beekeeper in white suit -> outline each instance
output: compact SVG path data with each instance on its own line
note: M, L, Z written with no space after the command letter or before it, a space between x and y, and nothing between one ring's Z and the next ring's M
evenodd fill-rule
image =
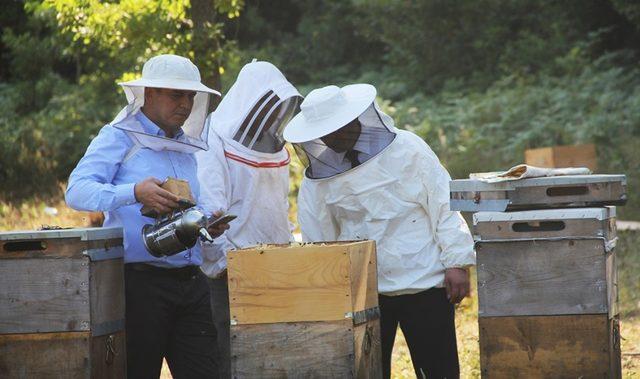
M209 212L220 210L238 217L230 223L231 228L203 250L204 262L202 269L210 278L213 314L218 336L220 377L230 377L229 364L229 309L226 273L226 255L229 250L264 243L288 243L291 239L291 230L288 218L289 165L290 159L281 130L297 112L302 98L294 86L289 83L281 72L271 63L253 61L241 69L236 81L210 118L209 151L197 153L199 179L201 184L202 204Z
M409 348L417 378L455 378L459 376L453 305L469 294L468 266L475 264L473 241L466 223L459 213L449 210L449 175L427 144L413 133L395 128L392 119L378 108L375 102L376 88L367 84L356 84L343 87L330 86L312 91L301 104L301 113L294 117L284 131L285 139L294 144L299 155L307 166L298 196L298 219L304 241L319 241L371 239L377 242L379 302L381 313L381 329L384 376L390 377L391 354L397 326L401 327Z
M124 90L128 103L112 122L103 127L90 144L85 154L71 174L66 194L66 202L74 209L86 211L100 211L106 214L104 226L123 227L124 237L127 377L132 378L158 378L165 357L173 375L180 378L215 377L217 373L214 359L215 329L211 319L209 290L206 278L198 268L202 262L200 244L172 256L159 258L150 254L143 245L141 231L144 224L153 224L155 220L141 215L140 209L144 205L162 214L178 207L177 196L161 188L160 184L168 177L175 177L189 182L195 200L199 203L199 190L194 152L207 148L207 133L204 122L207 115L210 96L220 94L202 84L199 70L188 58L172 55L159 55L148 60L144 65L141 78L120 84ZM209 230L214 236L220 231Z

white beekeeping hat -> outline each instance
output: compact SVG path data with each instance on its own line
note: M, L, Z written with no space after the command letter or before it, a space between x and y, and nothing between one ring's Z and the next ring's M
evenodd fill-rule
M202 84L199 70L188 58L167 54L153 57L144 64L141 79L118 83L123 87L128 103L119 113L111 123L113 126L133 133L140 144L155 150L174 150L188 152L194 152L198 150L207 150L208 126L206 121L211 95L220 96L220 93ZM184 132L184 138L174 139L145 133L140 123L129 117L136 114L144 104L144 91L146 87L196 91L193 107L189 116L181 127Z

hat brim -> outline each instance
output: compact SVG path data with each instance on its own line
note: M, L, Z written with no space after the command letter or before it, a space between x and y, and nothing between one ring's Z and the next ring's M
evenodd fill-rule
M376 90L374 86L367 84L353 84L341 88L345 95L347 103L333 114L321 119L313 121L308 121L302 112L298 113L288 124L283 133L285 140L291 143L302 143L317 139L327 135L341 128L361 115L368 107L372 105L376 97Z
M193 91L210 93L221 97L221 93L215 90L210 88L199 82L189 80L175 79L138 79L130 81L117 83L121 86L136 87L162 88Z

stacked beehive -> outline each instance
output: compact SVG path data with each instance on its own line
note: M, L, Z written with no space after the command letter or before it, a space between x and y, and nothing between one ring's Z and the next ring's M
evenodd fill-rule
M77 229L0 233L0 328L0 378L124 378L126 365L124 322L124 284L122 228Z
M619 378L621 374L617 301L617 284L614 247L616 239L615 208L607 205L622 205L626 199L626 181L623 175L591 175L528 179L510 182L486 183L475 180L459 180L451 182L451 203L454 210L476 212L473 219L477 256L481 366L483 378Z
M231 325L231 365L234 378L272 378L340 377L381 378L381 361L375 242L369 241L295 245L271 245L229 252L228 257L228 272Z

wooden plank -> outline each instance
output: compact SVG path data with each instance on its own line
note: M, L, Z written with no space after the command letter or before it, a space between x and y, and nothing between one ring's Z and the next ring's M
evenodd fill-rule
M337 251L339 250L345 252L351 247L356 245L369 243L369 241L357 240L349 240L347 241L330 241L308 242L300 242L281 244L262 244L242 249L232 251L231 253L256 252L262 253L268 251L281 251L284 249L289 252L301 253L309 251L324 251L328 247L332 247L331 251Z
M124 331L111 334L91 338L91 379L118 379L126 377L126 340Z
M592 144L583 144L581 145L576 145L556 146L553 150L555 167L586 167L595 172L598 167L597 162L596 147Z
M617 223L617 219L614 217L612 217L608 219L607 226L605 234L605 238L608 240L611 240L617 237L617 230L618 232Z
M605 378L620 376L611 372L610 351L610 327L607 315L590 315L499 317L479 318L480 334L481 368L483 378Z
M22 379L41 378L89 378L89 349L90 337L88 332L73 332L69 333L48 333L0 335L0 378L18 378Z
M552 147L543 147L545 148L529 149L525 150L525 162L526 164L538 167L553 168L555 167L553 149Z
M552 168L573 167L586 167L595 172L597 169L597 158L595 145L591 144L585 144L581 145L572 145L548 147L525 150L525 163L532 166Z
M616 260L616 255L614 251L607 253L605 262L606 268L606 275L608 284L607 287L607 296L609 307L609 318L613 318L619 314L618 297L618 280Z
M477 243L477 268L479 307L479 316L550 315L600 313L608 313L604 242L600 240L554 240L546 241L483 242Z
M366 323L354 327L355 358L354 362L356 378L382 378L382 366L381 345L380 324L379 320L371 320Z
M84 331L89 330L89 291L88 262L87 258L75 259L57 259L0 259L0 280L2 287L0 294L0 333L28 333L39 332Z
M4 259L25 259L44 258L48 259L55 258L82 258L84 250L91 249L108 248L123 245L123 240L120 238L101 240L83 241L79 238L47 238L40 240L35 239L0 241L0 262Z
M228 253L228 272L231 321L238 324L308 321L337 320L344 319L346 313L351 311L349 272L349 259L346 249L340 246L313 246L304 248L293 248L262 250L247 250Z
M349 248L350 271L352 308L354 312L376 307L378 306L377 273L377 265L375 241L368 241L361 244L354 245Z
M287 323L244 325L231 326L231 369L233 378L354 378L354 350L353 327L349 318L339 321Z
M125 315L124 265L122 259L111 259L90 263L90 279L91 323L92 335L98 335L102 333L96 329L97 326L115 322L124 321Z
M620 333L619 320L618 316L609 319L609 336L610 340L609 342L610 350L609 348L610 356L610 378L614 379L618 379L622 378L622 373L621 350L620 340L621 338Z

